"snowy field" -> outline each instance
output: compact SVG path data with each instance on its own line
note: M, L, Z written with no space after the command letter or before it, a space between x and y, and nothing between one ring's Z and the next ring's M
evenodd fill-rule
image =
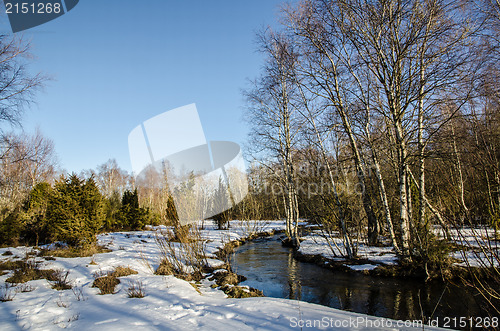
M311 233L311 235L305 236L303 238L304 240L301 244L299 251L304 254L309 255L320 255L332 260L339 261L346 260L342 257L340 252L344 253L344 246L342 240L339 238L331 238L327 239L317 233ZM379 265L392 265L397 264L398 259L392 247L371 247L362 243L358 243L358 257L369 260L372 264L358 265L347 265L354 270L369 270L374 268Z
M455 229L450 229L450 235L453 242L464 247L464 251L461 250L450 253L450 256L459 261L454 264L460 266L464 266L481 267L500 266L500 242L494 239L495 235L494 229L475 229L466 227L459 230ZM302 254L309 255L320 255L326 258L336 261L341 261L346 260L341 256L345 254L345 248L342 239L338 236L334 238L326 238L319 230L315 230L308 235L302 237L303 241L299 250ZM357 242L358 258L369 260L370 263L359 265L353 265L345 264L350 268L357 271L373 269L380 265L394 265L398 263L398 258L392 247L375 247L369 246L362 242ZM440 227L435 227L434 231L438 237L443 238L444 234ZM487 250L480 249L488 246Z
M98 236L99 243L109 247L112 252L97 254L93 257L59 258L49 261L36 257L41 269L59 269L68 270L74 289L59 291L51 288L51 283L44 279L31 281L11 288L5 288L5 281L13 272L0 276L3 294L7 291L13 297L12 301L0 302L0 330L57 330L65 328L79 330L296 330L305 329L374 330L421 330L422 326L415 323L378 318L299 301L262 297L239 299L227 298L222 291L212 288L213 282L205 279L197 286L171 276L160 276L152 274L160 261L159 249L155 242L155 229L146 231L110 233ZM218 231L207 221L201 236L207 240L207 253L212 254L227 241L247 236L250 228L248 224L232 222L230 230ZM94 272L111 270L119 265L135 269L139 274L121 277L116 294L99 295L99 289L91 287ZM4 261L8 259L20 259L33 249L28 247L0 248L0 258ZM129 298L126 293L127 287L138 280L144 285L145 298ZM283 222L267 222L258 226L259 231L284 228ZM222 264L213 256L210 261L213 265ZM6 251L13 252L11 256L3 255ZM426 327L426 331L437 328Z

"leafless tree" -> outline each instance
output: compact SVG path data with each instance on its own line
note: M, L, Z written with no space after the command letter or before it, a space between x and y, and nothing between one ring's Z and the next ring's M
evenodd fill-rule
M279 162L280 167L274 170L283 190L283 203L285 212L288 236L294 246L298 247L300 243L297 230L299 213L295 180L293 156L293 150L297 140L300 124L297 120L298 115L291 100L296 92L293 77L293 72L296 60L293 48L284 35L267 30L260 35L260 44L262 52L266 55L267 60L262 77L253 83L253 89L246 91L245 95L248 102L248 120L252 130L252 145L261 151L260 155L268 159L273 158Z
M368 222L368 235L370 243L375 244L378 240L379 229L377 219L372 207L373 201L366 188L367 184L367 176L363 158L353 121L351 109L352 97L352 91L355 76L353 74L351 60L354 55L354 49L348 47L346 43L347 39L342 30L340 23L341 17L337 16L338 12L329 12L331 2L321 1L303 1L296 10L290 7L284 7L285 23L295 36L298 45L301 45L301 61L299 61L302 78L310 92L322 98L326 110L332 111L339 120L344 133L348 140L360 188L363 205Z
M114 192L118 192L121 196L125 190L131 188L131 176L124 170L120 168L115 159L110 159L105 163L97 167L95 174L96 181L100 188L101 192L104 196L109 198Z
M0 160L0 194L2 201L0 208L5 207L11 208L19 204L36 184L44 181L49 183L54 179L57 169L57 160L54 149L53 142L49 139L45 137L37 130L33 136L23 134L19 135L11 134L3 136L9 142L3 150Z
M1 165L0 174L0 188L2 192L1 199L7 204L12 204L19 201L20 196L43 174L47 171L39 168L51 163L47 158L53 157L53 147L51 142L45 138L44 139L38 131L32 138L25 135L16 135L10 132L11 126L20 126L22 115L29 104L33 102L34 93L40 89L45 78L40 74L31 75L26 68L31 56L30 51L30 44L15 36L0 35L0 161ZM40 161L40 166L35 164ZM29 177L29 181L24 177Z

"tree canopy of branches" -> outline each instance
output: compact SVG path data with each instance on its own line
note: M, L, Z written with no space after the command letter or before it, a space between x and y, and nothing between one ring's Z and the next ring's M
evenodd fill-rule
M493 50L491 37L485 37L489 22L473 3L444 0L398 0L382 1L360 0L305 0L293 5L285 5L281 12L281 31L267 30L259 36L259 43L267 57L262 76L246 94L254 155L263 155L264 164L272 168L284 189L283 204L286 218L289 209L306 216L310 195L300 192L295 168L320 161L324 176L312 176L328 185L328 194L322 194L325 204L327 195L333 197L327 205L333 212L326 212L343 236L347 256L353 257L350 241L350 232L366 228L368 242L373 245L379 242L380 234L388 235L392 244L401 257L426 261L428 242L432 240L431 229L434 222L446 231L450 223L449 215L450 205L443 204L443 196L438 195L427 177L433 178L437 167L444 167L444 145L437 142L459 117L472 119L473 107L484 93L486 79L495 65L488 57ZM459 167L450 179L458 178L458 196L465 194L463 161L457 161L460 151L452 146L447 155ZM491 171L488 175L491 182L496 175ZM289 201L302 200L292 207ZM316 158L308 163L307 154ZM466 213L462 215L471 221L471 215ZM295 198L286 198L290 191Z

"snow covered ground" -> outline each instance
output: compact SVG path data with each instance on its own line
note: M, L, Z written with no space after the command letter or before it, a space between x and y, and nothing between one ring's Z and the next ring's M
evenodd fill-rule
M311 232L308 236L303 236L304 241L301 244L299 252L306 255L320 255L335 261L342 261L346 259L341 256L345 255L345 248L342 239L338 237L328 239L321 235L321 231L316 230ZM365 264L357 265L345 264L351 269L359 271L373 269L380 265L397 265L398 259L392 247L375 247L369 246L363 243L357 243L357 254L359 258L371 261Z
M269 298L230 299L220 290L211 288L212 282L205 279L197 286L171 276L155 276L152 271L159 265L160 253L155 241L155 230L135 232L121 232L99 235L99 242L109 247L113 252L97 254L93 257L60 258L50 261L37 257L42 269L61 269L70 271L69 277L74 285L73 290L56 291L46 279L36 280L10 288L3 286L2 291L13 296L13 301L0 302L0 330L56 330L64 328L82 330L256 330L323 329L356 330L364 329L377 330L412 330L423 329L417 322L388 320L293 300ZM118 266L128 266L139 273L121 278L116 294L98 295L99 289L91 287L94 272L111 270ZM238 239L248 234L250 224L232 222L230 231L218 231L208 224L201 234L207 241L207 252L212 254L227 241ZM0 249L0 259L19 259L33 249L26 247ZM143 283L146 296L142 298L129 298L126 293L129 283L139 281ZM269 222L259 225L259 230L283 229L283 222ZM0 277L0 284L4 285L11 272ZM13 255L1 255L9 250ZM426 331L437 328L426 327ZM211 263L218 264L214 258Z
M456 265L463 266L467 266L467 261L472 267L500 266L500 242L492 239L495 237L494 229L476 228L477 229L465 227L460 229L450 229L450 235L453 242L466 248L465 252L461 250L450 253L450 256L458 260ZM345 254L345 248L342 240L339 236L326 239L318 229L303 237L303 241L299 250L302 254L311 255L320 255L332 260L339 261L346 260L341 256ZM398 259L392 247L375 247L369 246L364 243L358 243L357 247L359 258L369 260L370 263L359 265L346 265L350 268L357 271L374 269L377 265L394 265L398 263ZM439 226L433 230L440 238L444 238L444 234ZM488 247L487 251L480 248Z

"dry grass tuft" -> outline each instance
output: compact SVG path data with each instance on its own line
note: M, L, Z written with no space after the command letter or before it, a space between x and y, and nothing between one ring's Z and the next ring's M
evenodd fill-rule
M145 295L145 287L143 283L141 281L133 280L134 281L130 281L129 286L127 289L127 296L130 298L143 298Z
M164 258L161 262L159 266L154 273L157 275L173 275L175 271L175 270L172 264L168 259Z
M65 271L61 269L58 269L53 272L49 280L50 280L54 283L52 283L52 288L58 290L63 290L72 289L73 287L72 280L68 279L68 278L70 271Z
M89 246L71 247L67 247L57 248L52 250L42 249L39 254L41 256L51 256L67 258L82 257L87 257L92 256L96 254L101 253L111 252L111 250L104 246L96 245L87 245Z
M102 272L99 272L94 274L94 281L92 285L92 287L97 287L100 291L99 295L111 294L115 294L115 288L120 282L120 280L115 276L111 273L104 273L104 277Z
M121 266L117 266L112 273L113 276L117 277L121 277L130 275L134 274L138 274L138 272L134 270L127 266L128 267Z
M42 270L38 268L38 264L35 260L31 259L26 259L21 261L15 261L15 265L18 267L14 271L13 275L6 279L6 282L19 284L20 283L24 283L33 280L42 279L44 278L49 280L53 277L54 271L50 269Z
M0 302L3 302L12 301L16 294L16 292L11 289L15 286L7 283L4 283L4 286L0 287Z
M253 288L249 288L245 287L228 285L225 285L220 288L224 291L227 295L232 298L239 298L258 297L262 297L264 296L262 291Z
M155 240L159 248L162 259L160 265L154 274L163 275L172 275L187 280L200 280L204 271L207 267L207 263L205 253L205 248L206 242L201 236L199 229L195 226L178 226L174 231L170 229L162 231L156 233Z

